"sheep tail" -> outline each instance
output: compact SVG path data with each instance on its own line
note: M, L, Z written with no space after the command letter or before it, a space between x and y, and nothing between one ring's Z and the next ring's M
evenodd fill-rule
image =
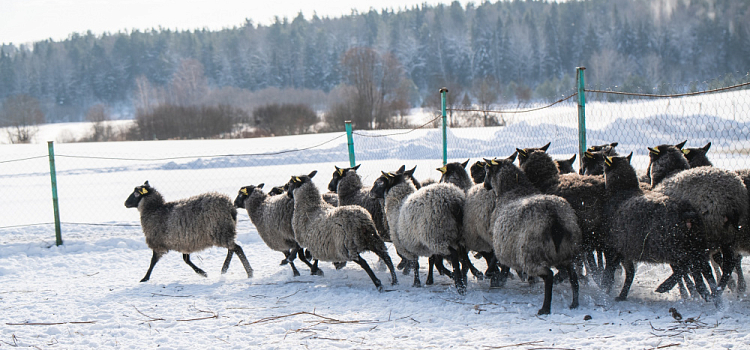
M562 223L557 213L553 211L552 216L552 224L550 230L548 231L549 235L548 238L552 240L555 246L556 253L559 253L560 246L565 239L572 236L572 233L567 230Z

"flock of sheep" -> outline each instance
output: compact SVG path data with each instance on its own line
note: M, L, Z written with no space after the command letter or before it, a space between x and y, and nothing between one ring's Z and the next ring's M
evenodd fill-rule
M151 265L141 282L148 281L157 260L171 249L182 253L184 261L203 277L207 274L190 261L190 253L216 246L229 249L221 273L226 272L235 253L251 278L253 271L241 247L236 242L237 208L245 208L266 246L285 255L280 264L289 264L295 276L300 276L293 262L297 257L310 268L312 275L323 275L317 261L332 262L338 270L353 261L364 269L380 292L384 287L360 253L368 251L376 254L389 270L392 284L397 284L396 268L413 274L413 287L420 287L419 257L429 257L427 284L433 284L433 267L453 280L458 293L465 294L469 270L478 279L489 277L491 287L502 287L513 269L522 279L542 278L546 294L539 314L549 314L553 284L568 280L572 290L571 309L578 306L578 276L584 273L608 292L613 287L615 270L621 265L627 276L617 300L626 300L633 279L635 262L668 263L674 272L655 291L666 292L678 285L683 295L693 294L718 303L723 289L729 284L732 271L737 270L737 287L745 289L738 251L750 251L748 224L749 197L746 187L750 171L730 171L713 167L706 156L710 143L702 148L684 148L684 143L649 148L650 162L647 171L636 171L630 164L632 154L620 157L615 150L616 143L591 147L583 154L581 175L573 172L574 158L554 161L546 152L550 143L542 147L518 149L511 157L479 160L466 170L468 163L450 163L438 169L443 174L438 182L414 179L414 168L385 172L368 188L357 173L359 166L335 169L327 191L322 193L311 180L317 172L292 177L287 184L264 193L263 184L242 187L233 203L226 195L210 193L168 203L148 182L135 188L124 206L138 208L147 245L153 250ZM487 270L482 274L473 264L469 253L486 260ZM395 268L384 242L391 242L401 260ZM450 261L452 272L443 265L444 259Z

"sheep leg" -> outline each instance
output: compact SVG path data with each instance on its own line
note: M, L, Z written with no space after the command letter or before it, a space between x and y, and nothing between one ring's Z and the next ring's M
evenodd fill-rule
M428 257L428 274L427 279L425 283L427 285L431 285L434 283L433 276L433 267L435 264L435 255ZM418 280L418 279L415 272L415 283L415 285ZM415 271L419 269L417 264L415 267Z
M389 255L386 251L378 251L380 252L375 252L379 257L386 265L390 272L392 280L392 285L396 285L399 283L398 282L394 266L391 259Z
M251 278L253 275L253 270L249 263L243 250L240 245L236 244L235 243L234 249L233 247L234 252L240 260L247 274L248 278ZM225 263L228 268L228 263L229 262ZM224 270L221 272L224 273Z
M354 260L354 262L361 266L366 272L369 276L375 285L377 290L380 292L384 291L381 281L377 278L367 262L358 254L357 256L357 260Z
M296 249L299 259L309 267L311 271L311 275L317 275L322 276L324 275L323 271L318 268L318 262L316 259L314 265L310 263L308 259L305 255L302 249L298 247Z
M722 270L722 275L720 280L717 286L715 296L715 303L719 305L721 295L728 282L735 267L736 263L736 255L734 251L730 246L724 246L721 248L723 257Z
M612 259L606 263L605 269L601 278L601 287L606 291L604 292L609 293L611 289L614 282L614 274L617 267L623 259L618 255ZM675 285L673 284L669 289Z
M737 274L737 290L739 293L743 293L746 291L747 287L744 277L741 264L742 258L742 256L738 254L736 258L736 264L735 271Z
M153 269L155 265L164 254L162 253L158 253L158 252L154 250L153 253L149 268L146 274L142 279L140 282L145 282L149 280Z
M573 298L570 307L570 309L578 308L579 304L579 288L578 275L572 262L567 267L563 266L558 268L560 271L564 270L568 270L568 275L571 286L572 296Z
M402 270L403 275L407 275L410 273L412 266L411 267L411 262L407 259L406 259L397 252L397 254L401 259L401 260L398 265L397 269Z
M507 279L509 272L509 268L503 266L504 274L499 269L497 260L493 253L485 253L481 253L487 262L488 269L485 275L490 277L490 288L498 288L502 286Z
M207 277L207 273L201 269L199 268L191 262L189 254L182 254L183 258L183 259L195 272L204 277ZM231 249L227 256L227 260L232 257ZM228 262L227 264L226 260L224 265L228 268ZM222 268L222 272L224 272L224 268Z
M672 289L679 283L681 284L681 288L685 288L681 283L681 281L686 272L683 265L671 265L673 272L666 280L659 285L655 291L659 293L663 293L668 292Z
M550 314L552 294L552 292L554 281L554 276L552 271L548 270L547 274L541 276L544 281L544 288L545 292L543 304L542 308L538 310L538 315L543 315Z
M690 274L693 278L695 285L695 290L704 300L709 301L711 297L711 292L706 287L703 280L703 268L700 266L696 266L690 270ZM685 279L689 280L686 274Z
M461 254L462 264L466 266L466 268L462 268L462 271L467 269L471 271L472 275L479 280L483 280L484 278L484 274L477 269L473 264L470 259L468 252L469 251L465 251L465 248L461 248L465 252Z
M627 296L628 294L634 278L635 268L633 261L623 261L622 265L626 273L626 277L622 288L619 296L614 299L617 301L623 301L627 300Z
M414 269L414 274L413 287L419 288L421 287L421 283L419 275L419 265L418 258L416 259L407 263ZM430 281L432 269L431 271L431 268L428 275L428 281L431 282L426 284L432 284L431 279Z
M290 255L295 256L296 256L296 251L295 253L293 249L291 253L290 251L283 252L285 256L285 257L284 261L283 259L281 265L283 265L287 263L289 264L293 271L293 275L294 277L301 276L299 272L292 261L293 257L290 261Z
M450 253L451 263L453 267L453 274L455 286L457 291L460 295L464 295L466 292L466 285L464 275L461 271L460 259L460 255L458 251L451 247L449 247Z

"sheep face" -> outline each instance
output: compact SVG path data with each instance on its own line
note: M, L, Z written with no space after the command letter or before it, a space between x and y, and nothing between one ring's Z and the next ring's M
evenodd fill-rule
M273 196L282 194L287 190L288 186L288 184L283 185L285 186L276 186L271 189L268 193L268 195Z
M395 173L393 172L386 173L381 171L382 175L376 180L370 192L372 197L384 199L389 189L398 184L406 181L407 180L413 181L413 172L415 171L416 167L410 170L406 171L405 166L401 166Z
M676 145L660 145L653 148L648 147L650 160L649 167L652 180L652 187L654 187L663 180L666 176L675 171L679 171L689 169L690 167L687 159L681 150L685 143L685 141Z
M137 186L124 203L126 208L137 208L140 201L143 197L148 195L154 192L154 190L149 184L147 180L142 186Z
M292 176L288 183L288 187L287 194L289 197L294 198L294 190L300 187L306 183L310 183L312 178L316 175L317 171L313 171L307 175L296 176Z
M485 159L485 169L486 175L484 183L485 189L492 191L493 188L498 186L503 174L509 171L515 170L520 171L513 163L518 153L519 152L514 152L511 156L505 159Z
M691 168L702 166L712 166L712 163L708 159L706 155L711 146L711 141L703 147L699 148L686 148L682 149L682 151L689 163Z
M576 155L574 154L571 158L562 160L555 160L556 165L560 174L574 173L573 164L574 163L576 159Z
M479 184L484 182L485 176L485 170L484 168L486 163L485 162L480 160L480 161L475 162L470 168L470 174L475 184Z
M549 141L547 144L541 147L535 148L529 148L519 149L517 148L516 150L518 154L519 166L523 166L528 159L528 156L533 152L539 150L545 152L546 152L550 145Z
M264 185L263 182L257 186L250 185L242 187L238 192L238 194L234 202L234 206L237 208L245 208L245 202L250 195L253 191L262 189Z
M335 170L332 176L332 180L328 183L328 190L334 193L337 193L338 184L342 178L346 175L349 170L354 170L355 172L359 168L361 164L351 168L340 168L335 165Z
M582 163L583 175L600 175L604 174L604 163L606 155L606 151L597 151L587 150L584 154Z

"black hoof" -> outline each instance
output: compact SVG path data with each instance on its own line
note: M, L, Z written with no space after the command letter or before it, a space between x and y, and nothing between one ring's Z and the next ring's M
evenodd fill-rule
M574 303L573 301L569 307L570 309L574 309L578 308L579 305L578 301L574 301Z
M293 276L296 277L300 276L300 273L297 271L293 271Z
M550 314L550 309L541 308L543 309L539 309L537 315L546 315Z
M140 282L146 282L150 279L146 278L142 278L144 279L140 280Z
M627 297L623 297L619 296L615 298L615 301L619 301L618 302L622 301L626 301L627 299Z
M287 259L283 259L280 263L280 267L281 266L288 264L288 260Z
M317 270L311 271L311 275L324 276L324 272L322 270L318 269Z

